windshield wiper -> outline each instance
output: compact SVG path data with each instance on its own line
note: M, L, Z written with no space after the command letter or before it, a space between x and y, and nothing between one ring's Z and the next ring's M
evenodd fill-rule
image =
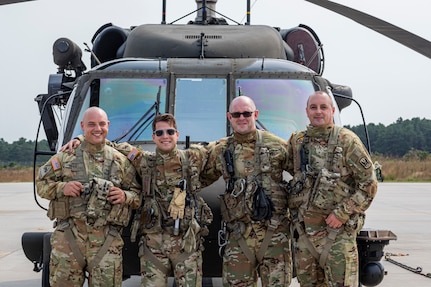
M113 142L118 142L123 139L130 134L130 135L127 141L131 141L132 137L138 138L148 127L151 123L150 120L160 113L159 109L160 109L161 86L159 84L159 86L156 98L156 102L143 114L129 130L120 136L113 140ZM138 136L136 134L139 132ZM134 131L133 133L131 132Z

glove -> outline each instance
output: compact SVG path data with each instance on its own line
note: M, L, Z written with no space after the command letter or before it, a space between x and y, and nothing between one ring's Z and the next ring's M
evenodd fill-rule
M168 211L173 219L183 219L184 215L185 203L186 191L181 191L181 189L179 188L175 188L173 197L168 208Z
M199 225L199 224L195 218L193 218L190 223L189 227L186 232L181 243L181 247L183 248L185 252L190 253L196 250L197 246L197 240L196 235L200 230L201 229Z

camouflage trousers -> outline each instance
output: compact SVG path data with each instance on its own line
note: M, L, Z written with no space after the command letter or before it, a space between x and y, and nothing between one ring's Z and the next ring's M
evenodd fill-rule
M290 285L292 276L292 262L291 243L289 233L283 230L277 229L270 240L268 246L260 263L256 261L255 264L248 259L235 236L229 235L229 239L224 251L223 260L223 287L238 286L245 287L257 286L258 278L260 276L262 286L281 287L285 287ZM265 237L266 231L266 227L261 225L253 225L252 231L248 233L245 239L246 245L253 256L256 256Z
M195 251L185 254L181 246L182 240L182 234L175 236L163 231L163 233L151 234L144 235L139 245L139 251L141 274L141 287L166 287L168 284L168 277L173 274L175 282L175 286L180 287L202 287L202 252L198 242L196 245L197 247ZM161 270L155 263L154 255L163 266L165 270ZM149 256L148 252L152 252Z
M295 254L295 266L298 280L300 283L301 287L337 287L342 286L349 287L355 287L359 286L359 264L358 253L355 234L349 233L342 229L338 234L329 252L324 269L319 265L319 260L314 257L310 251L307 243L300 240L295 239L294 244ZM327 241L327 232L322 232L317 235L308 237L316 248L317 252L321 254Z
M122 249L124 244L120 234L114 239L107 252L96 266L91 270L86 271L78 262L74 254L66 237L64 227L66 226L60 224L53 233L50 241L52 247L50 261L50 287L82 287L86 278L88 275L88 287L122 286ZM72 226L72 232L76 243L82 255L86 260L86 265L90 264L104 243L109 229L108 227L95 229L81 221L74 221L77 223Z

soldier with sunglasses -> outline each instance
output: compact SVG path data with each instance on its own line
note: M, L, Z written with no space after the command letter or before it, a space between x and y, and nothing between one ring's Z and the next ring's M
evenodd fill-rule
M135 217L132 232L132 239L140 234L139 251L141 270L141 286L167 286L169 276L174 276L176 286L202 286L202 256L204 236L209 235L208 225L212 222L213 216L211 210L202 198L196 194L203 188L198 176L205 164L207 156L205 147L201 145L191 145L187 150L179 150L177 146L179 135L175 118L170 114L156 115L152 125L153 133L152 138L156 145L156 152L151 152L142 150L127 143L116 144L109 143L127 156L142 178L143 194L143 205ZM63 147L73 148L77 143L73 140ZM77 138L82 140L81 135Z
M209 156L204 170L201 174L201 181L206 184L210 184L222 176L226 182L226 189L220 196L220 205L224 227L221 231L219 240L224 248L223 261L223 286L256 286L259 276L263 286L277 286L282 287L289 286L292 278L292 266L286 184L283 178L283 171L287 169L288 161L287 145L286 141L269 132L256 130L256 122L259 113L252 99L246 96L239 96L231 102L227 116L233 130L233 135L208 144Z

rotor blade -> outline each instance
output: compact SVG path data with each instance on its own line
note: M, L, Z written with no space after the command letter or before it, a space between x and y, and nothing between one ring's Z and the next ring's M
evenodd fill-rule
M0 0L0 5L4 5L18 3L23 2L32 1L34 0Z
M431 42L399 27L370 15L365 13L340 4L325 0L304 0L310 2L330 10L346 17L359 23L360 24L365 26L392 39L399 43L404 45L413 50L431 59Z

